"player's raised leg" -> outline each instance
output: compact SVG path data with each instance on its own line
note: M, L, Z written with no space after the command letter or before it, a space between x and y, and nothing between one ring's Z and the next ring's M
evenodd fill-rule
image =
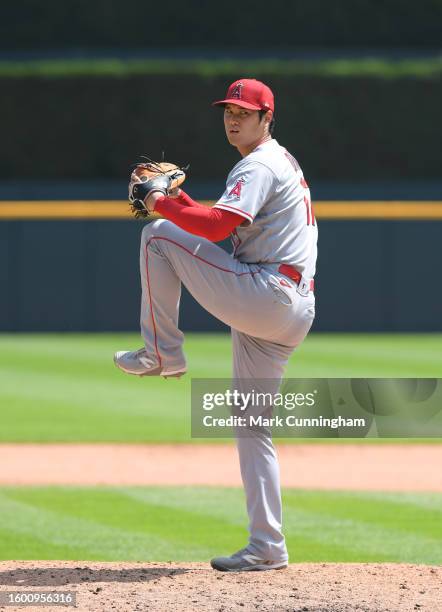
M182 348L184 336L178 327L179 306L181 291L181 281L165 258L158 252L155 243L149 244L150 231L148 224L143 230L140 248L140 271L142 294L141 298L140 321L141 333L144 340L144 346L136 351L121 351L115 354L114 360L116 365L127 373L142 376L156 375L171 376L180 376L186 372L186 363Z
M282 304L275 303L273 291L269 287L265 276L259 272L261 266L244 264L233 258L217 245L205 239L193 235L165 220L159 220L145 226L142 235L140 253L140 269L142 285L141 327L145 348L135 352L121 351L115 355L115 364L126 372L140 375L181 375L186 369L182 348L183 335L178 328L178 315L181 281L185 285L194 298L209 312L228 325L248 333L258 330L270 335L278 332L289 316L289 309Z

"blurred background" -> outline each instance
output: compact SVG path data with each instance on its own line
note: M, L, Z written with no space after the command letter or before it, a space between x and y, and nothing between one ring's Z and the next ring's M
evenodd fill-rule
M238 153L225 140L221 112L210 104L223 95L229 83L240 77L258 78L269 84L276 94L276 139L296 156L310 185L320 230L315 331L429 332L442 329L442 286L433 276L442 258L441 106L442 98L440 31L442 8L441 0L395 1L342 0L337 3L314 0L242 2L240 8L191 0L184 5L172 0L153 16L144 2L25 0L0 7L0 111L3 145L0 152L0 329L4 331L125 331L138 329L139 288L137 258L141 224L131 220L126 202L129 167L142 153L158 159L164 150L167 159L191 166L186 190L196 199L215 200L222 194L226 174L238 160ZM217 331L227 329L184 295L181 323L184 330Z

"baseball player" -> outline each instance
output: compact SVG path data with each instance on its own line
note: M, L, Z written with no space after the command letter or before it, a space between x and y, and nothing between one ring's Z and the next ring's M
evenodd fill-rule
M164 217L147 224L142 231L140 258L142 292L141 325L144 347L134 352L122 351L115 354L114 363L126 373L138 375L182 376L186 371L186 363L182 348L184 336L177 326L181 282L204 308L231 328L233 351L233 377L235 381L253 379L259 392L260 380L274 380L279 387L288 358L305 337L313 322L315 311L313 287L317 253L317 226L306 180L296 159L272 137L274 121L274 96L269 87L255 79L240 79L229 87L225 99L213 103L224 108L224 126L229 143L237 148L242 158L228 175L224 192L213 208L196 203L182 189L175 198L169 197L164 182L130 183L132 197L142 198L148 211L158 211ZM230 556L211 559L212 568L223 571L269 570L287 567L288 555L282 528L282 512L278 458L269 432L260 432L250 436L236 436L237 445L249 519L249 541L246 547ZM230 255L214 243L231 235L233 251Z

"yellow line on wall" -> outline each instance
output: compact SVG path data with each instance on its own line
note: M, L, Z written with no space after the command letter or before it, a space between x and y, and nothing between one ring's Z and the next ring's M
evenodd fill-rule
M0 219L107 219L119 219L130 218L130 211L128 202L118 200L106 201L6 201L0 202Z
M438 201L354 201L350 202L332 201L314 203L315 214L321 219L378 219L383 220L438 219L442 219L442 202Z
M128 202L118 200L100 201L0 201L0 220L19 220L30 219L34 220L77 219L130 219L131 215ZM442 201L317 201L314 205L315 216L319 219L331 220L336 219L419 220L442 219ZM214 201L204 201L205 205L213 205Z

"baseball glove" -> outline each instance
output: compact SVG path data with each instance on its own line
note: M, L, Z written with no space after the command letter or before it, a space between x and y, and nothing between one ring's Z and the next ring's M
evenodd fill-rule
M177 189L184 181L186 177L185 171L187 168L181 168L175 164L166 162L156 162L149 159L147 162L137 164L131 174L129 185L129 198L131 211L135 218L142 219L152 215L145 207L144 201L149 195L155 191L172 196Z

